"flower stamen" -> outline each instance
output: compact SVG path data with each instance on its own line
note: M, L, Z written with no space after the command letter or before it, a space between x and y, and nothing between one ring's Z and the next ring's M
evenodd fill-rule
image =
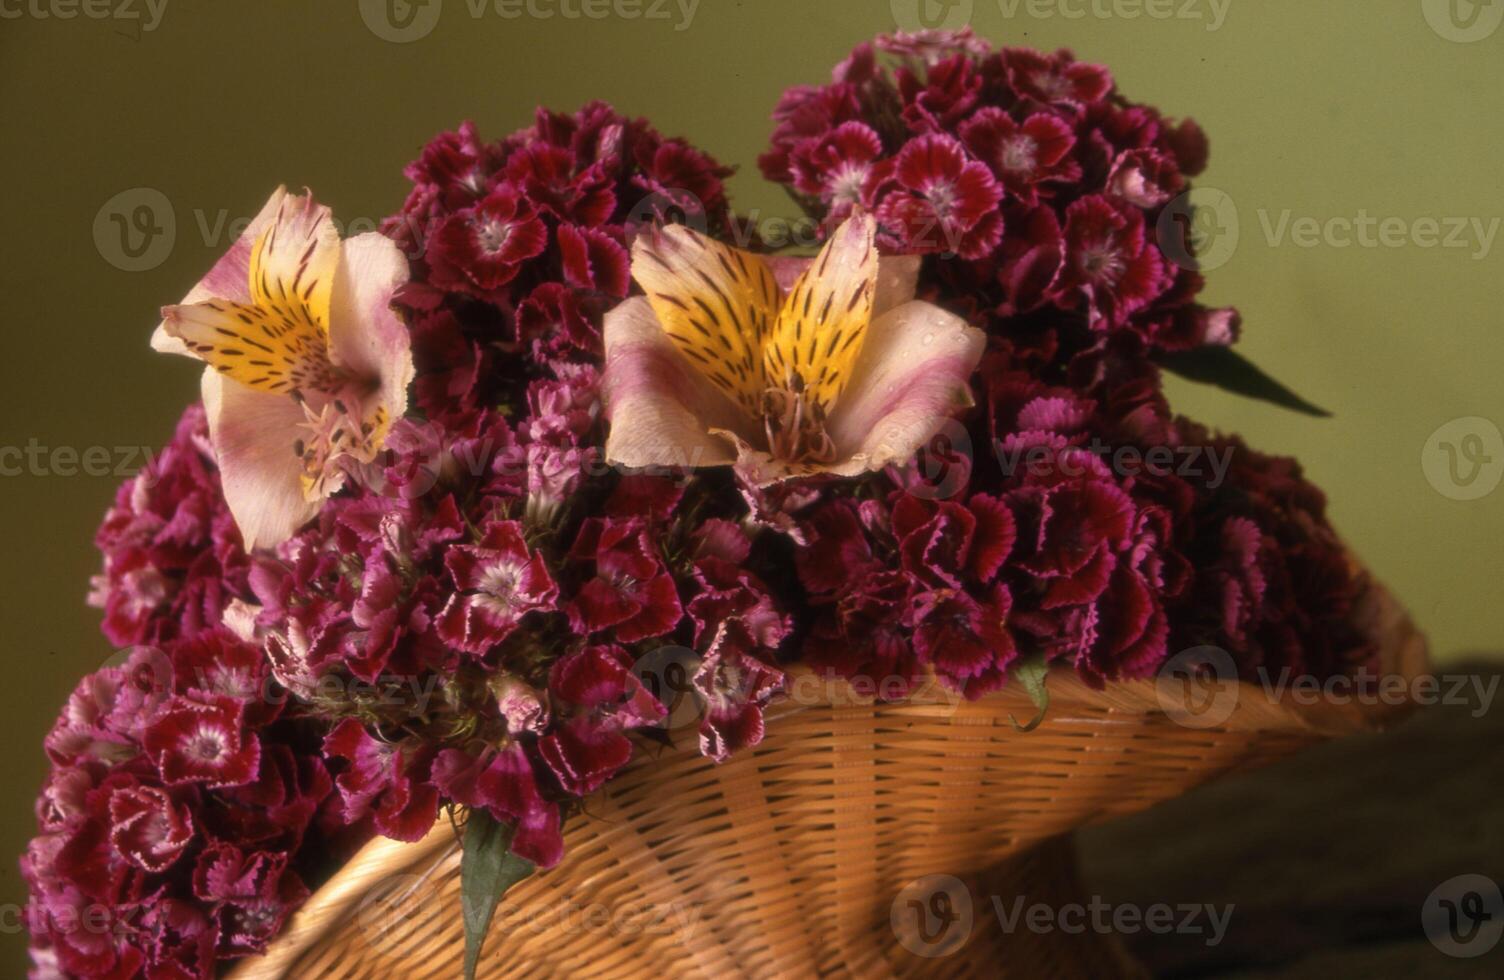
M761 404L770 457L792 464L828 464L836 458L836 448L825 428L826 414L820 403L810 398L799 375L790 369L783 386L765 388Z

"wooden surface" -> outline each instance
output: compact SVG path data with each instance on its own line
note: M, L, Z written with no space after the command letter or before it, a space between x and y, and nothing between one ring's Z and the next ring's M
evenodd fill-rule
M1126 937L1128 948L1158 976L1341 980L1348 977L1504 977L1504 942L1476 959L1456 959L1438 952L1423 932L1420 909L1432 890L1457 874L1483 874L1504 886L1504 684L1495 673L1478 673L1485 683L1500 682L1488 711L1477 704L1429 706L1392 731L1343 739L1311 749L1259 772L1230 776L1146 812L1085 830L1077 838L1088 884L1110 902L1142 905L1155 902L1235 904L1225 938L1215 949L1196 936Z

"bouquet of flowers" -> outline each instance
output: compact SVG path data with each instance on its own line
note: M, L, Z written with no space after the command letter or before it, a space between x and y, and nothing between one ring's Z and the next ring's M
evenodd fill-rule
M642 666L668 648L687 656L701 752L717 761L759 742L790 663L870 683L891 699L932 677L971 700L1016 682L1044 708L1051 672L1072 671L1094 687L1152 675L1174 650L1216 644L1249 676L1262 666L1320 676L1357 671L1375 652L1351 616L1362 583L1298 467L1172 414L1160 386L1166 367L1303 405L1235 355L1237 312L1206 308L1186 223L1165 218L1208 159L1201 129L1124 99L1104 67L933 31L861 44L822 86L795 86L781 98L761 173L787 188L813 232L806 254L779 254L727 204L727 166L599 102L569 114L540 110L528 129L488 142L469 123L436 138L406 170L414 189L379 231L343 239L313 195L279 190L202 280L164 313L152 346L203 362L202 394L158 459L122 488L97 537L105 561L90 595L122 660L81 681L45 744L53 769L36 803L39 831L21 863L34 896L28 915L36 977L211 977L220 963L261 952L322 877L372 835L416 841L446 812L462 827L470 969L498 895L512 882L564 859L561 826L663 726L663 686Z

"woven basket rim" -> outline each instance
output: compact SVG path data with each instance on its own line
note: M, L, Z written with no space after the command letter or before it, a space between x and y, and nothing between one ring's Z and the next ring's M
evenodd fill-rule
M442 812L424 838L414 844L377 837L369 842L307 901L264 955L240 962L229 975L237 980L270 980L285 977L300 956L350 915L374 885L389 877L395 866L437 868L457 850L458 842L450 816ZM1216 726L1219 730L1271 734L1304 734L1333 737L1379 731L1404 718L1415 705L1407 703L1312 702L1279 697L1262 684L1232 680L1208 686L1214 697L1235 696L1231 712ZM794 695L772 702L765 713L769 727L801 712L819 709L859 712L877 717L916 713L935 715L954 711L959 697L930 676L901 700L884 701L856 689L843 678L799 664L786 668L786 688ZM1430 672L1426 642L1405 611L1382 585L1367 577L1354 619L1379 642L1378 674L1412 681ZM1080 707L1122 714L1166 713L1155 678L1116 682L1094 689L1067 665L1049 670L1050 715L1076 715ZM984 700L1021 721L1034 717L1035 707L1017 683L987 694ZM659 753L639 750L622 773L659 763Z

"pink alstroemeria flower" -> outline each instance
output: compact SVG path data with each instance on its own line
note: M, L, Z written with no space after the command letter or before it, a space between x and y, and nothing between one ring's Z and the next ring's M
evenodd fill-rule
M985 346L983 333L936 306L914 299L919 257L878 260L873 218L859 213L838 227L814 260L769 259L722 244L680 225L669 226L634 243L632 274L648 295L627 300L608 313L604 321L605 367L603 390L611 426L606 445L608 462L633 468L735 465L743 479L758 487L797 477L825 474L848 477L909 462L955 409L972 404L967 382Z
M344 485L347 464L372 462L383 445L391 425L406 412L414 370L407 328L391 307L393 292L408 279L407 261L396 244L375 232L340 241L328 208L317 205L310 195L291 195L280 187L236 242L179 304L166 307L151 344L159 351L187 355L206 362L201 391L226 499L248 549L279 545L319 512L323 500Z

